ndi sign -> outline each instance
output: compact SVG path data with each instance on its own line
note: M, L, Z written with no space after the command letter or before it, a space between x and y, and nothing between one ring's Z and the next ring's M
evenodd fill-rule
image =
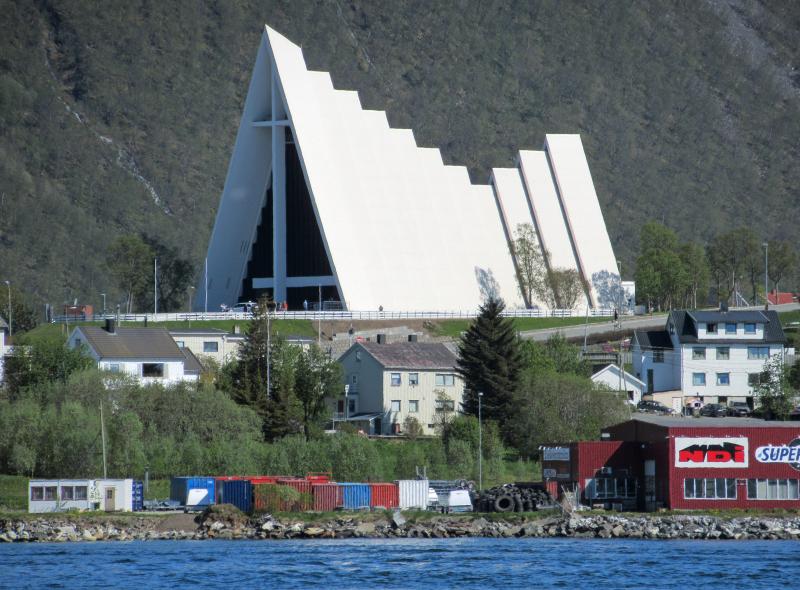
M763 446L756 449L755 456L756 460L761 463L786 463L796 470L800 471L800 437L785 445L780 445L776 446L772 445Z
M687 468L748 468L748 438L720 438L710 437L696 438L676 437L675 442L675 466Z

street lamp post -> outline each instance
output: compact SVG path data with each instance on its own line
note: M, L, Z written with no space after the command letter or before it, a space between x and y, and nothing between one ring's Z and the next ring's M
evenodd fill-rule
M10 280L4 280L8 290L8 316L9 336L9 340L13 336L12 317L11 295L10 284Z
M194 286L189 286L188 291L189 298L188 303L188 312L191 313L192 311L192 305L193 295L195 288Z
M482 482L482 401L483 393L478 391L478 407L479 429L479 443L478 456L479 478L479 491L483 489Z
M764 241L762 245L764 246L765 250L765 309L768 309L769 302L768 295L768 242Z

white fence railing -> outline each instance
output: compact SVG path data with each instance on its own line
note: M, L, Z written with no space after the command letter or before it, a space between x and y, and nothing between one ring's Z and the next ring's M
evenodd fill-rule
M477 315L477 310L469 311L284 311L278 310L271 313L272 319L289 320L320 320L324 321L349 320L379 320L428 319L435 320L458 319L474 319ZM252 318L252 312L198 312L127 314L95 314L93 318L86 318L70 316L56 316L51 320L58 323L84 321L88 319L100 320L113 319L123 322L174 322L224 320L248 320ZM538 309L516 309L503 311L503 316L515 318L553 318L586 317L586 310L556 309L552 310ZM614 313L614 309L590 309L588 316L593 317L611 317Z

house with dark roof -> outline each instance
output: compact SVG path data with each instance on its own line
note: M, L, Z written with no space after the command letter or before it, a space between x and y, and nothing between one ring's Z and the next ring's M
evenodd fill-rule
M180 348L165 328L147 328L141 327L129 328L117 327L114 321L109 319L104 326L79 326L74 329L67 342L68 347L72 349L81 349L95 360L99 369L113 373L125 374L134 378L142 384L155 383L172 384L184 381L196 381L199 377L202 367L193 353L187 348Z
M401 435L404 431L404 423L407 417L415 417L422 427L423 434L434 434L436 425L443 415L460 411L465 385L456 372L456 355L443 343L402 342L388 343L379 335L378 342L359 342L350 347L337 361L343 366L346 395L331 401L334 421L343 420L351 423L368 434L381 435Z
M705 403L747 402L751 408L755 405L754 392L763 377L765 362L776 355L783 357L787 340L776 311L744 310L719 311L682 310L669 313L664 330L635 330L632 344L634 374L646 384L646 393L679 411L689 399Z

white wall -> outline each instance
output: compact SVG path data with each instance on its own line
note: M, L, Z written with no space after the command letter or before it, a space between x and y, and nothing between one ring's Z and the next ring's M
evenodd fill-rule
M133 377L140 383L144 385L157 383L161 383L165 385L175 384L182 381L197 381L197 375L185 375L183 362L163 359L149 359L145 361L131 361L127 359L121 359L105 358L98 362L98 366L99 370L112 371L112 365L119 365L119 373ZM142 365L146 363L164 363L164 378L142 376Z
M38 480L30 480L28 488L28 513L42 513L57 512L71 510L88 510L92 508L95 484L94 480L84 479L42 479ZM62 486L86 486L87 490L87 498L84 500L62 500ZM32 500L32 494L31 487L56 487L56 493L55 500Z
M627 374L624 379L620 379L620 372L616 369L610 370L604 370L596 374L591 377L592 381L597 384L602 384L615 391L633 392L632 402L637 403L641 401L643 390L643 385L632 379Z
M648 379L647 374L649 369L653 369L653 392L666 391L680 388L680 381L675 379L680 372L680 360L679 355L674 354L672 350L664 350L664 363L655 363L653 360L653 351L649 350L642 351L635 341L632 348L633 366L633 372L641 381L645 383L645 389L644 393L648 393L647 388Z
M236 357L242 340L240 336L232 338L227 334L170 334L176 343L182 342L184 347L188 349L197 357L211 357L218 363L222 365ZM218 349L216 353L204 351L204 342L216 342Z
M770 356L783 354L783 345L754 344L729 345L685 344L681 350L683 390L684 395L701 396L715 396L740 397L753 395L753 390L748 384L748 373L762 373L766 359L748 359L748 346L770 346ZM730 360L716 360L716 347L728 347L730 351ZM706 379L706 386L693 386L693 373L705 373ZM717 373L730 373L730 385L726 386L716 384ZM693 347L705 348L706 360L693 360Z

